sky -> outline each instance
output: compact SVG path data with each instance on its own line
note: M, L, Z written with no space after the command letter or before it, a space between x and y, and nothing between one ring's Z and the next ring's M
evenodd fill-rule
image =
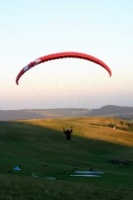
M132 90L133 82L132 76L133 72L133 17L133 0L73 0L69 1L65 0L6 0L4 1L0 0L0 72L0 110L26 109L35 108L49 108L68 107L89 108L87 109L98 108L107 105L133 106L133 94ZM47 62L39 65L25 73L20 80L19 85L16 85L15 80L17 75L22 68L32 61L39 57L53 53L61 52L70 51L80 52L95 56L105 62L110 68L112 72L112 77L109 77L108 73L100 66L85 60L75 59L64 59Z

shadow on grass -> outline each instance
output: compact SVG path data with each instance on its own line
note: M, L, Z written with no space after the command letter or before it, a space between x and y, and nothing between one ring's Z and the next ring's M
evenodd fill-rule
M70 169L77 168L86 170L91 168L98 169L103 169L107 170L109 166L112 167L113 165L109 161L114 158L120 158L129 160L133 160L132 159L133 148L127 146L115 144L107 142L101 140L91 139L72 134L72 138L70 141L66 140L65 136L61 128L64 124L62 122L60 124L56 122L52 123L46 120L36 120L36 124L31 121L25 120L27 121L5 122L1 122L0 125L0 140L1 160L7 162L9 166L18 164L26 165L30 168L31 166L37 170L37 166L39 165L41 169L46 166L49 165L53 166L53 168L66 168Z

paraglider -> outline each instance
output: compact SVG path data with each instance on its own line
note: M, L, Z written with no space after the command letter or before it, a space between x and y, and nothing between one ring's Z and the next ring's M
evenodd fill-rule
M72 126L71 129L65 129L63 126L63 131L66 136L66 137L67 140L71 140L71 134L73 131Z
M61 53L56 53L45 55L36 59L35 60L31 62L23 68L21 69L16 78L16 84L18 85L21 78L25 73L34 67L42 63L43 63L54 60L68 58L84 59L85 60L88 62L92 62L97 65L98 65L106 71L107 71L108 75L109 73L110 78L112 74L111 70L107 64L106 64L101 60L91 55L85 54L86 53L74 52L59 52ZM71 140L71 136L73 131L72 126L71 129L64 129L63 127L63 132L65 135L67 140ZM48 76L49 79L47 80L50 80L50 76ZM70 87L72 86L71 84L69 88L68 86L68 90ZM78 81L79 83L79 79L78 77ZM68 94L66 97L67 98ZM48 100L50 99L49 97ZM87 77L88 79L88 76ZM48 83L49 85L49 82ZM57 85L57 82L56 83ZM61 83L62 85L62 82ZM75 90L74 91L75 93Z
M76 52L60 52L62 53L57 53L46 55L42 57L38 58L35 60L31 62L23 68L22 69L18 74L16 78L16 82L17 86L19 84L19 80L23 74L32 68L39 64L49 61L57 59L68 58L75 58L84 59L88 61L90 61L101 66L102 67L109 73L109 77L110 75L111 77L112 73L110 69L104 62L99 59L95 57L84 53Z

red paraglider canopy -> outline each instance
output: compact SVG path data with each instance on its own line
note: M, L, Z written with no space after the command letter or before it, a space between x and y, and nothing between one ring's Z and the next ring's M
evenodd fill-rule
M62 53L57 53L46 55L42 57L38 58L35 60L31 62L22 69L19 73L16 78L16 84L18 85L19 80L24 73L33 67L41 63L46 62L52 60L64 58L75 58L84 59L95 63L101 66L102 67L108 72L111 77L112 73L110 69L104 62L99 59L95 57L84 53L76 52L60 52Z

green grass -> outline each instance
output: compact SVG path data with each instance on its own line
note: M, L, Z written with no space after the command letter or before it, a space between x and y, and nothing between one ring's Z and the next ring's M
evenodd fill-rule
M120 200L132 200L133 198L133 151L133 132L127 128L129 122L122 120L110 118L105 118L87 117L85 118L72 118L52 119L16 121L12 122L0 123L0 194L0 200L16 200L20 199L25 200L40 200L38 199L59 200L84 200L89 199L96 200ZM69 176L73 173L73 169L84 170L89 170L91 167L95 170L100 170L106 172L101 178L74 177ZM69 127L72 125L74 130L71 141L67 141L62 131L62 127ZM129 166L113 164L109 161L114 158L120 158L131 161ZM18 172L14 171L13 167L19 164L22 166L22 170ZM112 124L117 125L118 129L112 129L109 125ZM37 178L31 177L33 172L39 177ZM49 177L55 177L55 180L50 180ZM126 131L122 129L126 127Z

